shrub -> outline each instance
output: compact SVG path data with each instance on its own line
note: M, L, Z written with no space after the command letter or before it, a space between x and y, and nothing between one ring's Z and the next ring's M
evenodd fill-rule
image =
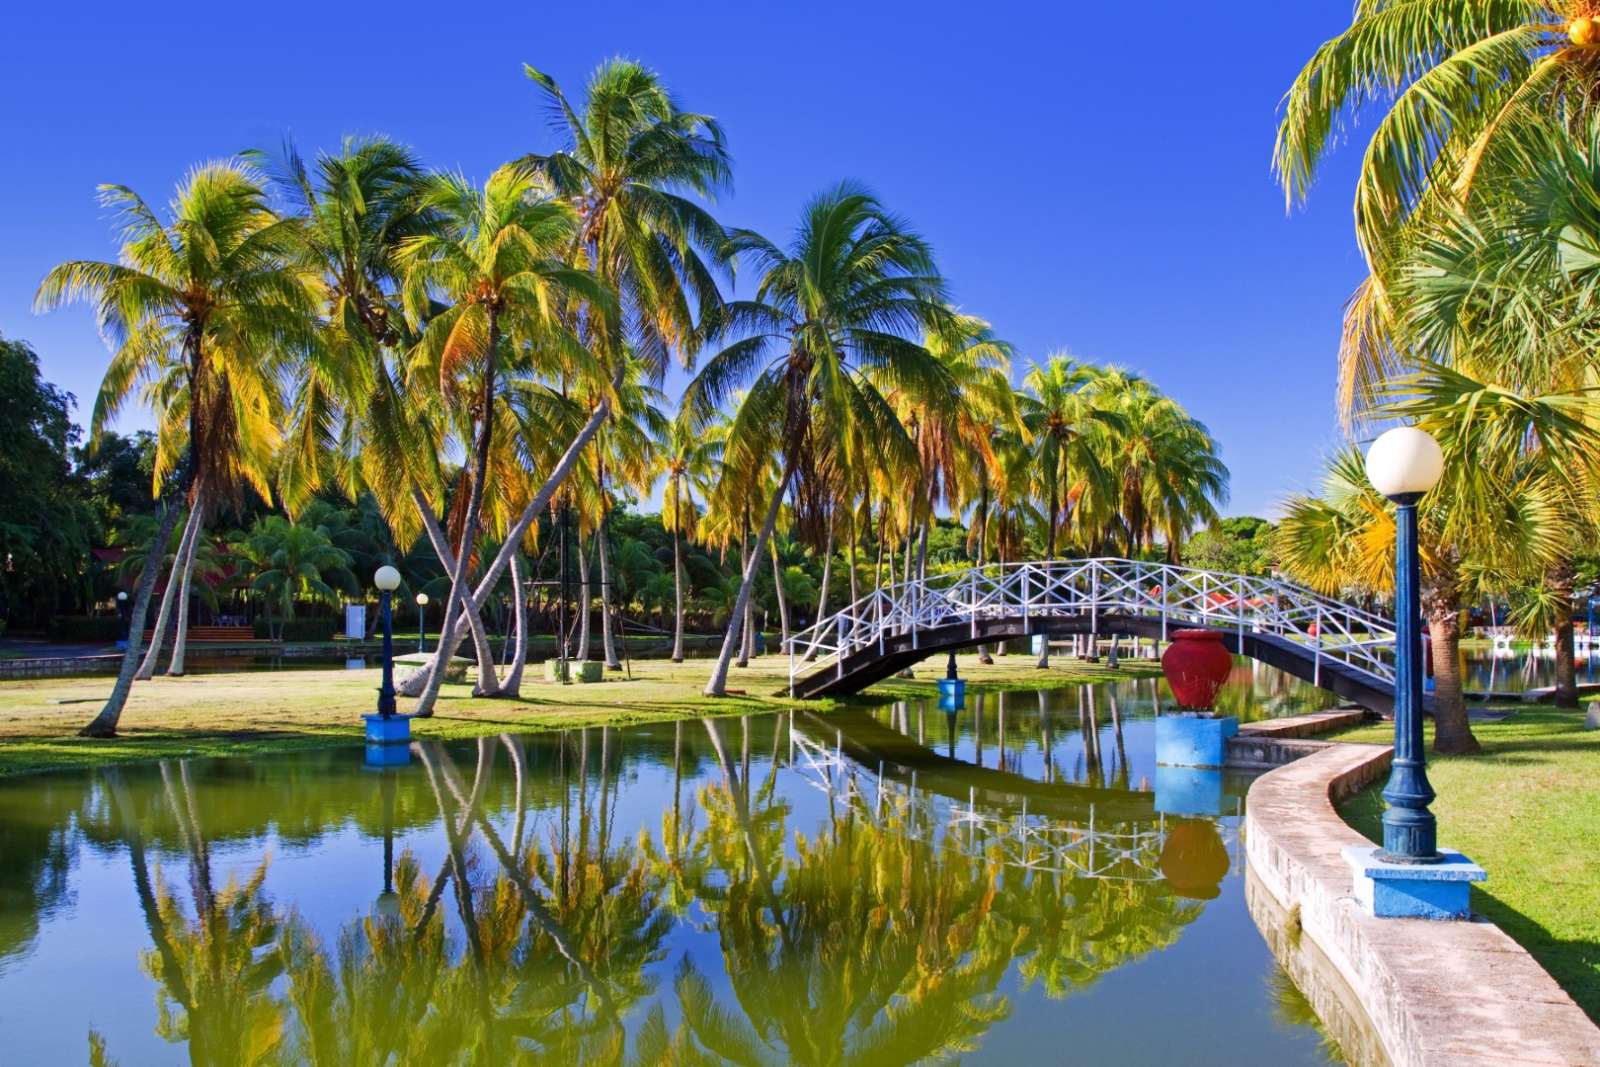
M48 631L51 640L72 643L109 643L119 641L123 636L124 624L119 615L99 616L51 616Z
M276 620L273 628L280 631L283 640L287 642L324 642L333 640L340 621L333 618L304 618L286 621ZM254 623L255 635L259 638L271 638L265 618L257 618Z

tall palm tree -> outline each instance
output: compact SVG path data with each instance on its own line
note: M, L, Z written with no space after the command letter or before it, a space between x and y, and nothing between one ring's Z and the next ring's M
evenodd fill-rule
M158 489L179 470L180 490L197 514L214 501L237 497L244 484L270 498L269 472L281 422L277 379L287 357L311 344L312 295L296 259L298 224L278 217L269 205L262 177L251 167L236 160L198 166L179 188L166 222L128 187L102 186L101 203L116 211L125 229L120 262L74 261L56 266L42 281L35 300L40 311L83 298L94 302L101 328L115 348L96 403L92 429L97 438L140 382L150 382L163 405L155 476ZM88 736L113 737L136 670L149 596L178 511L169 505L135 598L128 649L108 702L83 732ZM184 584L169 580L169 591Z
M701 203L730 186L731 166L722 129L712 117L682 109L652 71L633 61L617 58L602 63L589 79L584 100L575 106L552 77L525 65L525 74L538 86L567 144L558 151L523 157L580 216L575 261L585 264L620 295L626 341L653 372L648 379L656 383L673 351L686 355L694 351L696 323L722 302L713 267L719 262L726 234ZM592 338L615 348L625 339L620 336Z
M1356 233L1372 272L1349 306L1341 352L1340 407L1348 414L1371 401L1386 380L1400 371L1394 346L1390 264L1395 252L1404 248L1414 228L1464 200L1475 187L1485 158L1528 125L1553 115L1577 116L1600 82L1600 13L1589 0L1364 0L1356 5L1350 27L1319 47L1285 94L1273 161L1290 204L1306 196L1326 155L1360 116L1387 107L1368 141L1358 181L1355 206Z
M1218 456L1218 446L1205 426L1186 412L1175 400L1160 393L1148 380L1117 368L1108 368L1100 373L1091 390L1096 407L1115 416L1095 441L1113 485L1107 499L1121 525L1128 557L1151 548L1157 535L1164 539L1169 560L1175 561L1183 540L1197 527L1217 520L1217 505L1227 500L1228 472Z
M1463 209L1445 214L1418 234L1395 271L1394 297L1404 313L1399 329L1415 350L1424 351L1465 376L1516 393L1585 393L1600 383L1600 362L1593 356L1600 337L1600 317L1595 311L1600 270L1600 121L1593 114L1578 131L1558 121L1525 127L1487 157L1476 195ZM1501 444L1512 457L1543 466L1561 508L1565 549L1536 584L1519 597L1525 626L1556 635L1556 704L1577 706L1571 611L1576 556L1600 534L1600 485L1591 452L1549 449L1537 435L1507 435ZM1592 422L1591 405L1579 404L1575 413Z
M557 313L558 305L576 298L601 318L614 299L589 273L569 267L559 259L579 221L566 203L546 195L537 175L527 167L506 166L493 172L480 190L456 175L436 175L425 185L424 204L439 216L439 230L403 241L398 258L405 270L404 299L407 318L422 330L410 373L434 381L464 428L469 443L464 521L451 580L439 664L447 663L458 634L455 614L474 611L466 578L483 512L491 446L503 385L502 372L520 358L557 349L579 352L577 342ZM430 716L445 671L432 670L415 713ZM435 296L448 303L441 311L433 306Z
M1094 446L1096 424L1117 423L1119 417L1093 403L1090 389L1098 372L1066 355L1053 355L1041 366L1037 366L1024 378L1025 395L1021 398L1022 424L1034 440L1037 482L1046 501L1046 559L1054 560L1063 511L1071 518L1087 497L1104 496L1111 478ZM1038 668L1049 667L1049 640L1041 640Z
M685 584L683 545L684 538L694 539L698 513L693 494L711 481L715 465L720 458L722 443L697 432L688 420L680 416L672 421L660 454L660 468L666 479L662 512L663 525L672 536L674 616L672 662L683 662L684 656Z
M926 330L945 330L947 294L927 243L862 187L846 181L808 202L795 237L785 251L750 231L740 231L732 244L761 274L754 299L735 302L709 316L707 336L731 342L708 361L686 390L683 405L702 426L735 389L748 383L726 446L725 460L738 468L758 469L760 456L777 456L779 474L745 566L735 607L720 653L704 692L722 696L730 664L744 630L743 615L780 508L795 479L817 479L824 448L854 449L871 440L884 453L912 463L912 444L874 380L913 389L942 406L954 401L950 374L920 343Z

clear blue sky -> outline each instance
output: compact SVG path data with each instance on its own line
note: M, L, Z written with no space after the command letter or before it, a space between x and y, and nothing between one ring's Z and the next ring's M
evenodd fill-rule
M46 269L64 258L113 258L115 235L93 196L97 182L122 182L161 204L190 164L252 146L274 149L290 134L308 155L351 133L383 132L412 144L431 165L481 177L501 161L553 143L524 61L553 73L574 96L597 61L621 53L654 66L685 105L722 119L736 160L736 191L718 207L723 220L786 238L805 197L846 175L864 181L933 240L963 309L989 319L1029 362L1057 350L1137 369L1181 400L1219 436L1234 480L1230 513L1268 512L1289 492L1314 486L1321 460L1339 439L1332 397L1340 307L1362 275L1348 210L1359 144L1338 154L1307 209L1287 216L1268 164L1279 97L1313 48L1348 22L1349 0L1287 5L1275 0L1151 10L1116 4L737 3L261 5L56 3L15 6L6 16L7 58L0 71L4 222L0 229L0 332L33 342L49 378L78 395L84 422L107 357L86 309L33 316L32 293Z

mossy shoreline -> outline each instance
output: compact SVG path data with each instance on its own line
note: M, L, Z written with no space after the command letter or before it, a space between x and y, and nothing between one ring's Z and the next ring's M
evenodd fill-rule
M263 755L362 743L361 715L374 709L378 670L251 670L155 679L135 685L116 738L98 741L75 736L105 701L113 680L105 677L61 677L14 681L0 686L0 777L167 758ZM534 732L600 725L623 725L715 715L757 714L801 706L814 710L934 698L943 664L919 665L915 679L888 679L854 698L797 702L780 695L787 682L787 657L771 654L732 671L727 698L708 698L700 694L710 667L709 661L634 660L630 672L611 672L598 684L561 686L541 681L538 665L531 666L519 699L473 698L468 684L445 685L433 717L413 721L415 737L447 740L510 732ZM1160 669L1151 661L1124 659L1118 668L1056 656L1049 669L1039 670L1032 657L1012 654L982 666L974 654L957 658L970 692L1036 690L1155 675Z

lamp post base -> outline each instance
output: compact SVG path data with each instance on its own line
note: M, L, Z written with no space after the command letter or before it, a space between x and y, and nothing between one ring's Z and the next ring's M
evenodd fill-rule
M364 716L366 741L370 745L406 745L411 741L410 716L369 714Z
M1342 849L1343 854L1352 869L1354 895L1367 913L1380 918L1418 918L1436 920L1460 920L1470 917L1470 884L1487 880L1486 871L1459 852L1441 850L1441 860L1431 864L1399 863L1385 859L1383 851L1375 846L1358 846Z

